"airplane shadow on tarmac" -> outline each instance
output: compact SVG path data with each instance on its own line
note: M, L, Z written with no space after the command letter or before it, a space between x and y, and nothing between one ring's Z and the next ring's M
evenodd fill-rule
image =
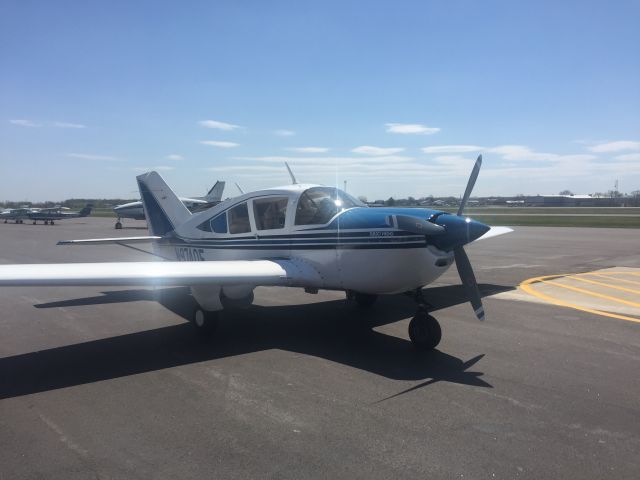
M187 323L39 351L0 359L0 399L9 398L168 368L271 349L279 349L322 358L374 373L395 380L414 380L422 383L378 401L383 401L419 388L441 381L479 387L493 387L480 378L484 373L467 371L482 358L482 354L465 361L437 350L421 353L415 351L408 340L379 333L371 328L410 318L415 313L415 303L404 295L382 297L372 309L359 309L349 302L338 300L317 303L285 306L255 306L224 315L214 338L205 340L196 335L192 326ZM183 318L189 318L195 304L186 287L108 291L98 296L38 304L36 308L51 308L129 302L145 300L156 301ZM429 288L426 292L432 311L467 302L461 285ZM513 289L505 286L480 284L482 297Z

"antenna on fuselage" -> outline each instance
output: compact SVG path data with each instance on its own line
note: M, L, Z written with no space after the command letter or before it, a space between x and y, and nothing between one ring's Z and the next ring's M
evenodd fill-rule
M293 186L294 185L298 183L290 167L287 162L284 162L290 176L292 181Z
M237 182L235 182L235 184L240 193L240 194L244 194L245 193L242 188L241 188Z

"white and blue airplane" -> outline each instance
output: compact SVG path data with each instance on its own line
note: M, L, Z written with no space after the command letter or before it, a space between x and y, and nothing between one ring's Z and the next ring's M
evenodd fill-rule
M490 227L462 215L477 177L482 159L478 157L456 215L422 208L370 208L343 191L333 187L297 184L292 173L292 185L247 193L225 201L205 211L192 214L157 173L151 172L136 177L147 217L151 236L63 241L59 243L77 245L100 244L130 244L152 242L153 254L164 260L156 262L134 262L14 265L0 265L0 285L32 285L103 286L126 285L161 286L188 286L197 303L191 322L202 332L210 335L215 329L220 310L250 306L256 286L302 287L310 294L322 289L345 291L348 297L364 307L372 305L378 295L412 292L418 304L417 311L409 325L409 336L416 349L427 350L435 348L442 338L438 321L428 314L422 294L422 288L437 279L455 262L475 313L480 320L484 319L484 311L473 271L463 246L473 241L510 232L507 227Z

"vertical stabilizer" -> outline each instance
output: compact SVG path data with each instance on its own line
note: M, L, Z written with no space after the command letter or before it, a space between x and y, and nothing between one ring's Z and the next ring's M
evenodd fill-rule
M225 186L225 181L217 181L207 194L203 199L209 203L220 202L222 198L223 193Z
M186 221L192 215L189 211L164 181L160 175L156 172L152 171L136 177L148 223L149 230L152 235L163 236L172 231L178 226Z

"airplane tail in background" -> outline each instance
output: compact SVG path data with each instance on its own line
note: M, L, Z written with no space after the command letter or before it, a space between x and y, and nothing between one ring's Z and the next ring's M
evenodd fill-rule
M85 217L90 215L93 207L93 204L87 204L86 206L81 209L78 213L78 216L81 217Z
M172 231L179 225L186 221L192 215L189 211L165 182L157 172L153 171L137 176L137 180L142 201L147 218L149 230L152 235L163 236Z
M222 198L223 193L225 186L225 181L217 181L207 194L203 199L209 203L220 202Z

